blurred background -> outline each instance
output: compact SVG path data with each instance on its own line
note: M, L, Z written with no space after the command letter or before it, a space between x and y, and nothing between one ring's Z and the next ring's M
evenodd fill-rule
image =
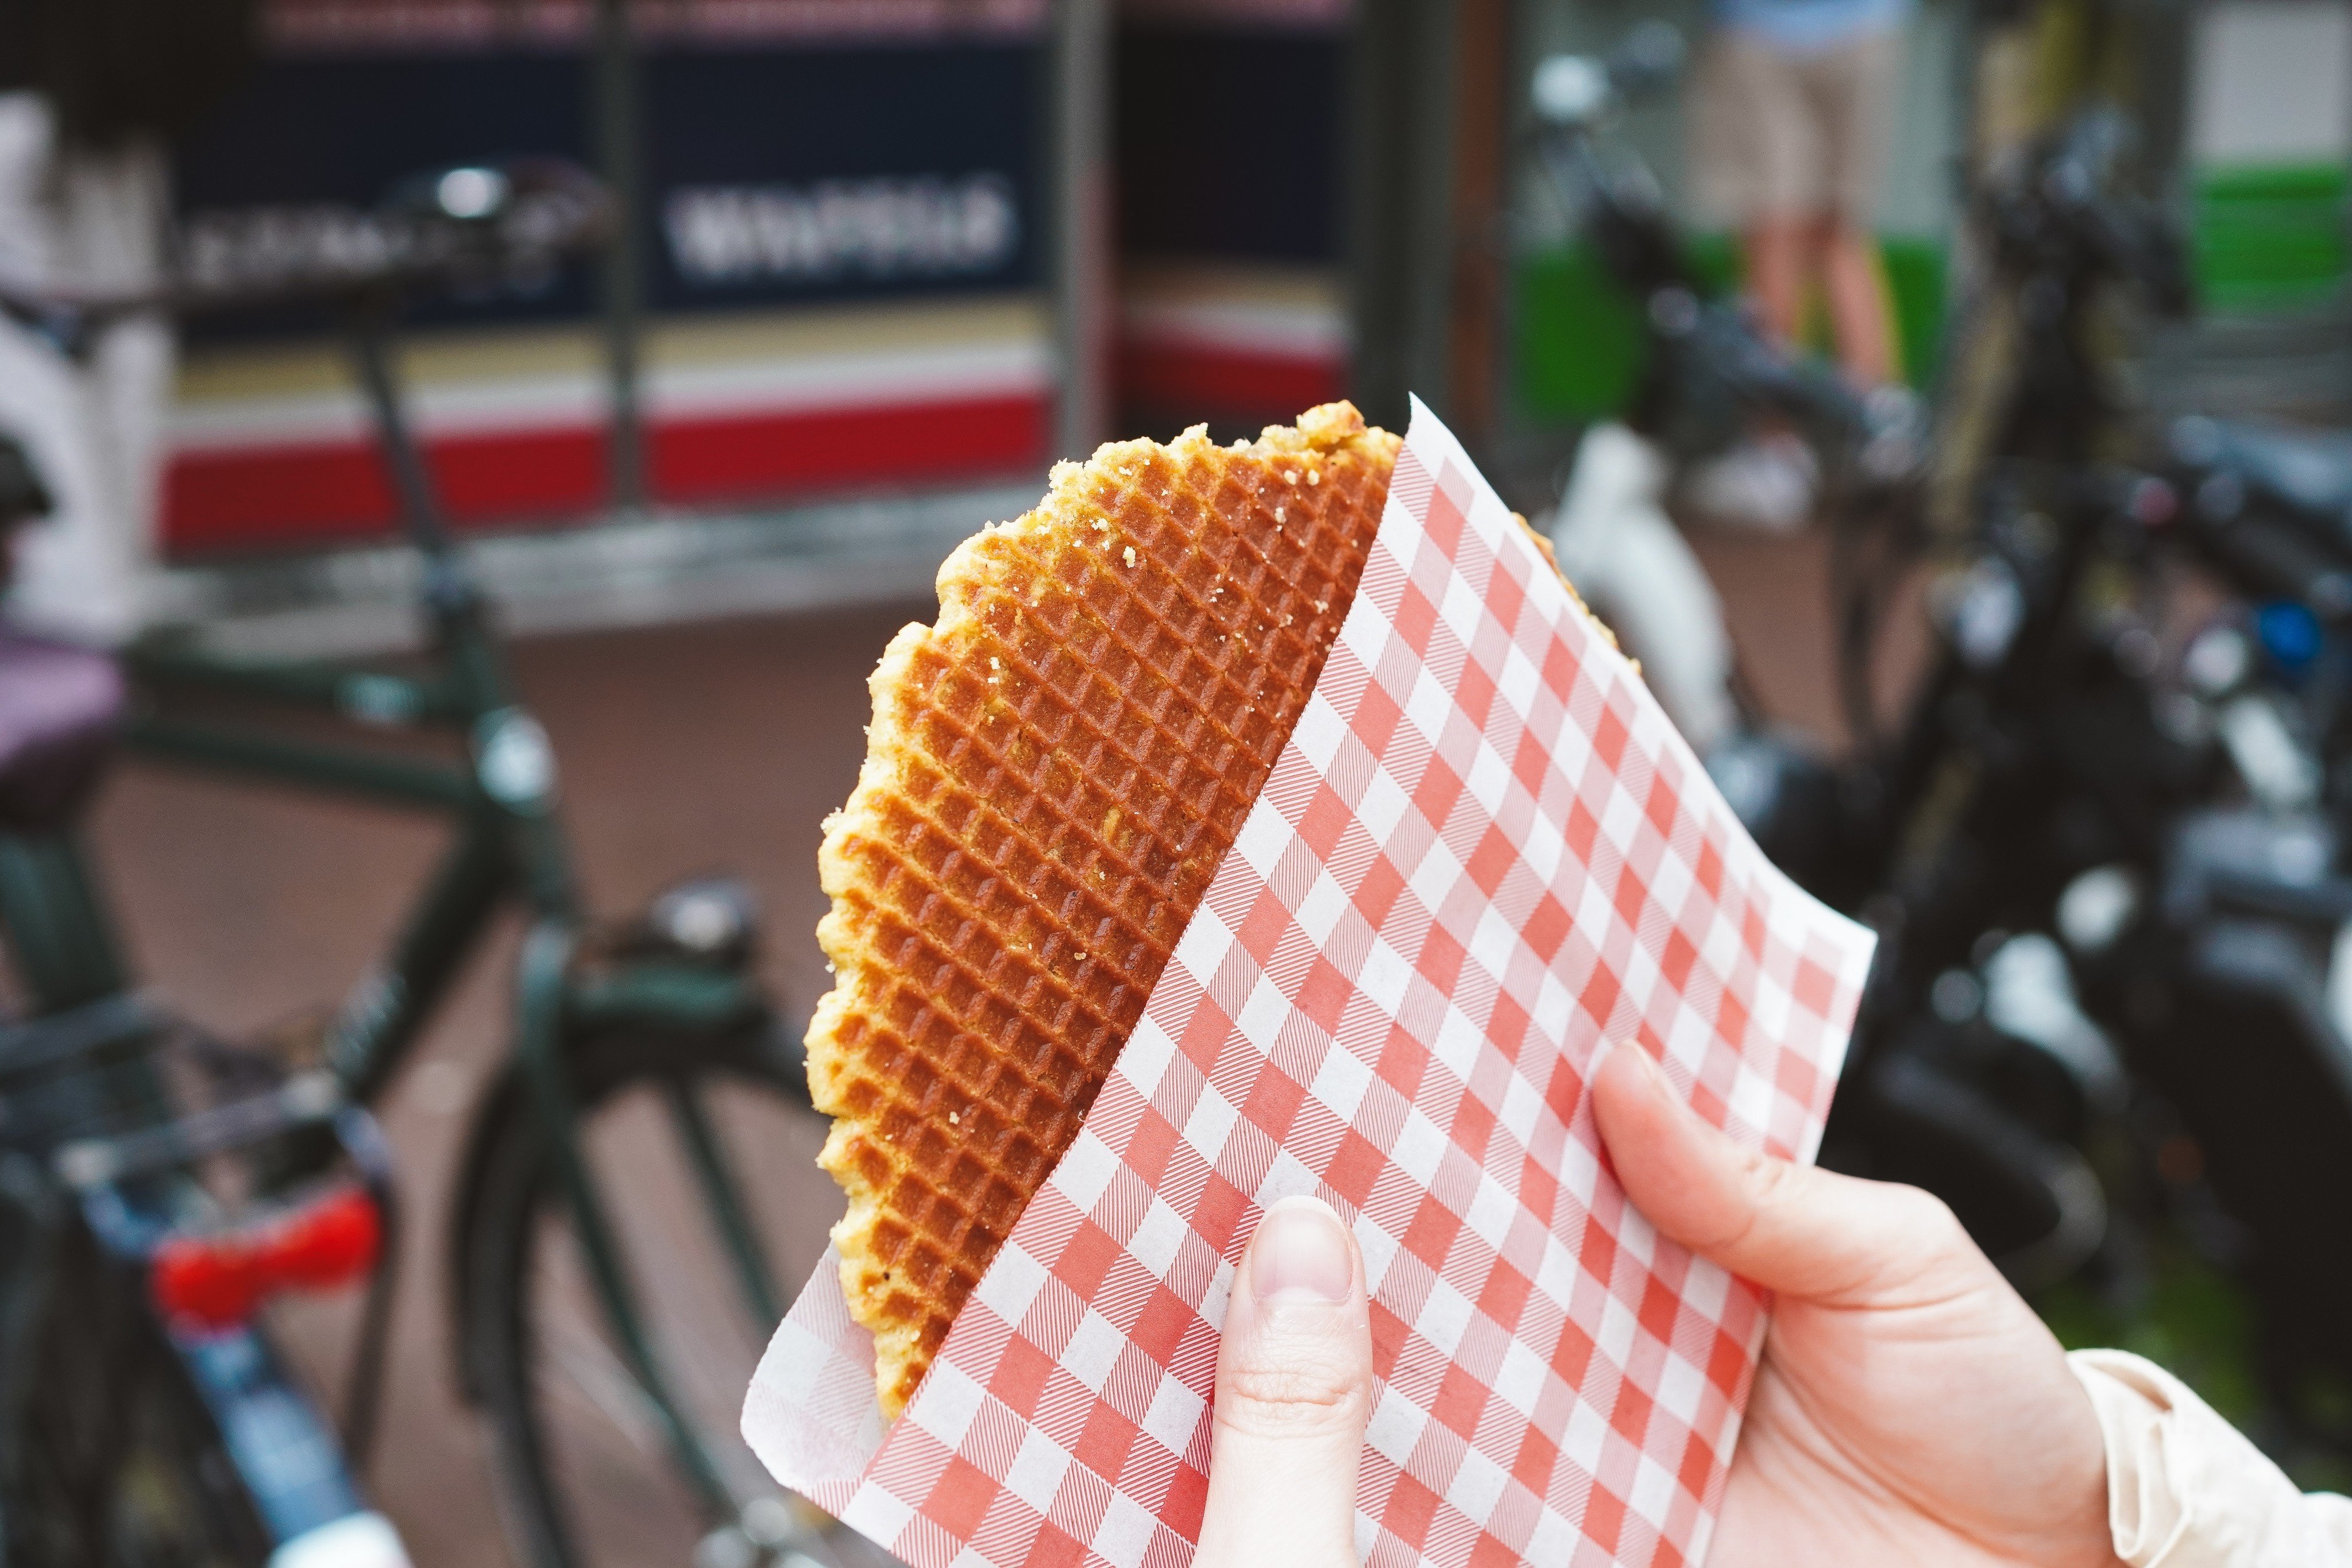
M2337 826L2352 805L2352 292L2347 292L2352 8L2345 0L0 0L0 517L16 534L0 665L0 900L16 1022L0 1025L0 1542L21 1562L794 1564L879 1560L772 1489L733 1433L750 1367L840 1209L798 1081L797 1031L825 986L814 850L864 756L865 679L955 542L1034 500L1050 463L1113 436L1240 435L1340 395L1399 429L1416 394L1446 419L1634 652L1722 788L1783 867L1883 937L1825 1159L1939 1191L2070 1343L2119 1343L2174 1366L2310 1485L2352 1482L2352 898Z

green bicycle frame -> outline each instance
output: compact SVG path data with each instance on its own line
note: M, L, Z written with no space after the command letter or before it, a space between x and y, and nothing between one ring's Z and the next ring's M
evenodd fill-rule
M355 316L354 362L373 407L406 531L422 553L433 649L422 673L341 663L237 660L184 646L144 644L124 658L147 695L200 692L325 713L377 731L457 731L467 745L463 765L362 743L330 743L247 720L178 718L151 706L131 720L128 738L134 750L159 759L249 774L447 816L457 831L388 957L362 978L333 1015L323 1043L326 1060L353 1100L370 1104L390 1082L493 916L511 900L529 922L518 974L516 1058L563 1188L595 1296L625 1358L657 1412L673 1458L718 1525L740 1513L708 1441L682 1407L652 1345L582 1147L567 1044L599 1026L632 1023L692 1033L740 1028L765 1013L757 984L741 973L654 965L622 966L587 980L574 971L584 915L555 805L554 760L543 729L517 700L485 606L448 538L390 376L385 301ZM126 970L78 844L65 835L0 841L0 910L37 1006L47 1012L123 990ZM675 1121L751 1310L772 1322L782 1310L705 1110L690 1091L667 1095Z

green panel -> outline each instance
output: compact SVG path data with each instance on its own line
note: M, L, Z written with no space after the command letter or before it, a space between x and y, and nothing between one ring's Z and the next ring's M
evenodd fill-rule
M1945 315L1948 254L1941 241L1911 237L1887 237L1881 239L1881 253L1895 321L1898 364L1905 379L1916 388L1932 384L1937 373Z
M1586 419L1622 410L1636 388L1643 363L1643 336L1636 308L1606 276L1591 248L1579 242L1538 252L1522 262L1517 278L1517 369L1519 392L1526 412L1540 418ZM1939 241L1897 237L1881 242L1903 367L1915 385L1933 379L1943 320L1946 256ZM1692 263L1713 287L1728 289L1739 275L1737 246L1727 235L1700 237L1691 244Z
M1517 343L1515 358L1521 397L1528 412L1543 418L1587 419L1622 407L1635 387L1644 359L1642 328L1635 310L1602 272L1598 258L1586 247L1580 245L1542 252L1523 262L1518 273Z
M2347 169L2339 163L2214 166L2196 175L2191 244L2200 295L2206 303L2237 309L2279 308L2315 302L2336 293L2352 267L2346 237Z

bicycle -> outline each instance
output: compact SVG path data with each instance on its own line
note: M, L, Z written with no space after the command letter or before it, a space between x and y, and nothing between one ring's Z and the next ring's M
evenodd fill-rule
M1566 209L1643 323L1647 364L1624 419L1588 428L1554 530L1563 563L1630 632L1635 652L1715 611L1707 593L1675 593L1663 548L1672 543L1698 576L1659 505L1673 461L1719 450L1759 416L1802 436L1820 466L1839 645L1838 684L1856 753L1837 766L1758 727L1735 728L1706 756L1708 767L1769 856L1820 897L1872 921L1883 937L1822 1152L1825 1162L1918 1183L1947 1197L1990 1255L2028 1287L2074 1273L2108 1237L2101 1183L2077 1148L2091 1115L2109 1110L2112 1063L2055 1056L2049 1042L1999 1028L1942 1026L1981 968L2010 992L2029 980L2046 1015L2076 1010L2031 946L2000 963L2007 931L2040 928L2072 876L2108 860L2153 863L2163 826L2195 793L2178 774L2196 769L2154 721L2139 680L2117 677L2104 645L2116 626L2084 625L2084 584L2105 589L2110 621L2125 615L2155 549L2137 484L2097 464L2088 435L2107 408L2094 360L2077 352L2084 304L2111 279L2145 280L2169 303L2163 254L2106 198L2082 147L2053 145L2015 182L1986 192L2008 242L1996 289L2056 299L2011 384L1989 389L1997 441L1963 466L1955 525L1938 531L1930 482L1937 453L1908 400L1864 398L1832 374L1766 342L1736 300L1708 296L1654 179L1635 155L1603 134L1622 107L1673 79L1683 52L1672 28L1646 23L1607 57L1553 56L1535 72L1536 146ZM1944 635L1893 733L1885 733L1871 696L1881 614L1913 573L1934 558L1947 568L1936 594ZM2121 831L2089 841L2053 831L2084 816ZM1727 657L1714 677L1736 710ZM1643 482L1612 482L1615 465Z
M310 1557L396 1568L407 1561L395 1531L370 1507L352 1472L373 1431L381 1361L362 1353L354 1361L340 1436L294 1378L254 1309L289 1288L320 1289L370 1278L362 1346L381 1342L395 1233L388 1158L372 1121L319 1075L289 1077L273 1064L176 1025L116 984L88 1000L0 1026L0 1562L194 1563ZM0 875L21 896L26 845L71 821L95 784L124 701L121 675L102 655L0 632ZM0 537L52 508L24 449L0 436ZM260 1199L256 1177L296 1140L310 1141L310 1180ZM76 912L58 908L48 932L71 941Z
M592 179L562 164L524 163L448 171L409 183L378 216L383 242L357 262L137 300L17 299L12 311L69 350L110 313L149 309L182 313L310 299L341 313L406 534L422 562L425 652L409 664L246 660L219 656L180 637L140 644L124 657L146 700L126 734L132 750L152 758L302 785L446 816L457 836L386 959L362 978L306 1047L343 1100L363 1107L383 1094L462 965L504 909L519 910L526 928L514 971L514 1046L472 1119L448 1234L460 1385L491 1424L506 1521L519 1557L547 1568L593 1562L604 1545L635 1562L685 1557L721 1566L825 1550L734 1435L742 1387L809 1258L783 1272L742 1170L746 1152L790 1149L814 1128L798 1042L751 972L757 916L747 893L722 880L681 883L619 928L591 926L561 825L553 748L512 689L490 613L452 538L401 396L392 348L400 305L422 290L537 277L604 239L609 208ZM40 1006L68 1009L122 993L124 970L70 834L0 843L0 912ZM684 1527L669 1540L582 1531L581 1515L602 1500L635 1527L667 1509ZM463 757L425 757L357 739L366 735L454 739ZM351 732L329 742L276 721L275 713L321 715ZM189 700L237 702L266 712L185 712Z
M358 1474L376 1425L382 1362L363 1352L354 1359L340 1431L320 1408L254 1312L268 1298L368 1281L362 1342L378 1344L390 1305L393 1206L388 1154L372 1120L317 1074L288 1075L119 996L0 1030L0 1089L11 1111L0 1162L0 1251L7 1279L0 1321L0 1395L8 1427L0 1446L0 1496L7 1556L29 1563L195 1563L321 1559L402 1568L408 1561L395 1529L369 1502ZM335 1152L331 1169L310 1153L310 1180L257 1200L251 1181L293 1142L322 1140Z

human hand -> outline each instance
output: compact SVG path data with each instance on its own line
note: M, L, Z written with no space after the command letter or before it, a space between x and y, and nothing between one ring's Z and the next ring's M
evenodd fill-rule
M2104 1445L2089 1402L2050 1334L1936 1198L1916 1189L1858 1180L1748 1153L1691 1113L1638 1048L1613 1050L1592 1083L1597 1124L1627 1194L1659 1231L1778 1295L1708 1560L1710 1566L2034 1563L2054 1568L2111 1568ZM1293 1197L1270 1207L1237 1269L1218 1367L1209 1490L1196 1563L1202 1568L1353 1568L1352 1510L1373 1378L1362 1266L1352 1237L1319 1200Z
M1916 1189L1860 1180L1749 1153L1699 1120L1669 1088L1647 1053L1631 1047L1612 1050L1592 1082L1597 1126L1626 1194L1657 1230L1777 1296L1708 1560L1711 1568L1775 1565L2035 1563L2059 1568L2113 1565L2105 1451L2092 1405L2054 1339L1937 1200Z

